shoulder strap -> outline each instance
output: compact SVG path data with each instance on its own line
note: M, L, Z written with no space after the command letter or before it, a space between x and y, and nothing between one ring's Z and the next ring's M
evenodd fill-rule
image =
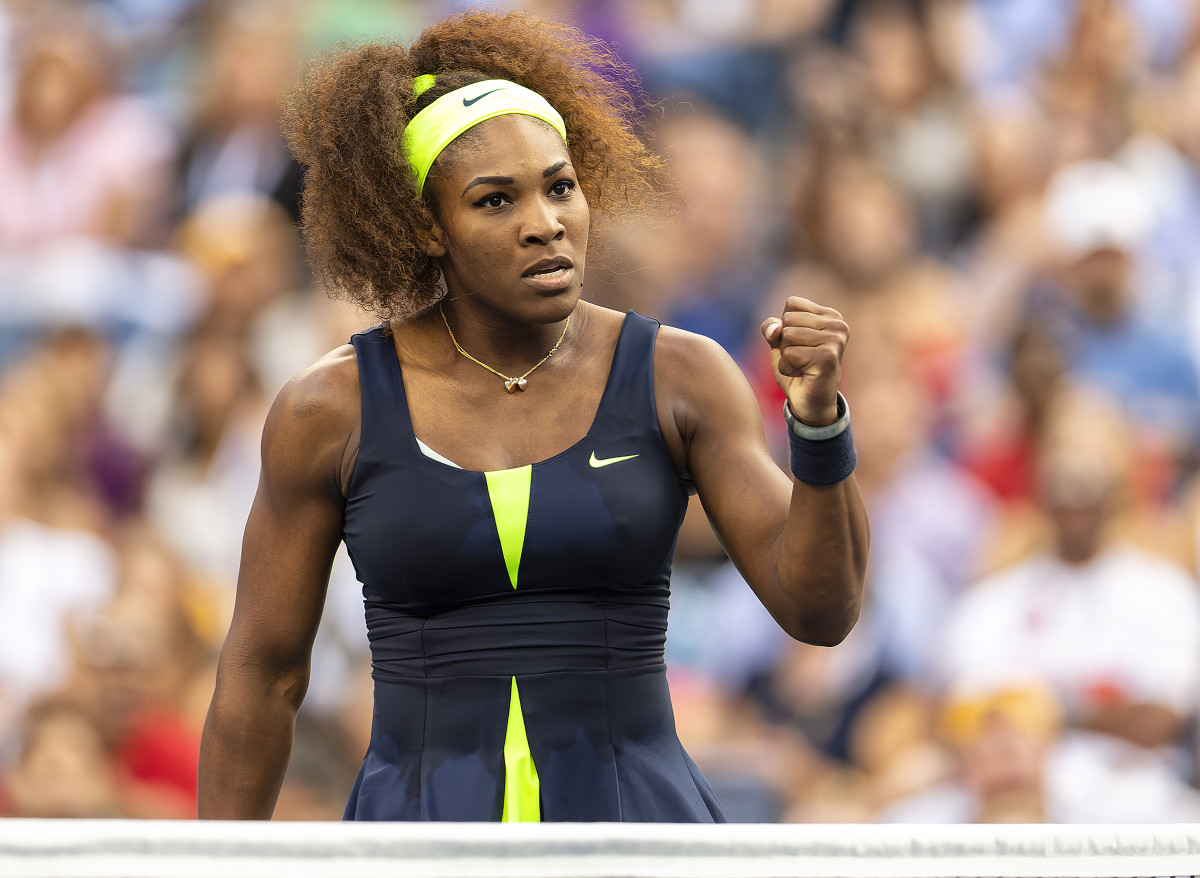
M356 351L362 399L360 455L386 446L390 456L415 446L411 421L401 371L391 331L386 325L380 325L353 335L350 341Z
M630 309L626 314L618 340L607 384L601 402L597 419L601 423L614 420L641 423L658 423L654 395L654 348L660 324L657 320L644 316Z

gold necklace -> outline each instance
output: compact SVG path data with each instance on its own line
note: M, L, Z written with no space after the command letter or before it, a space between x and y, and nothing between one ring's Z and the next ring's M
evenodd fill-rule
M457 351L468 359L504 380L506 391L511 394L519 390L525 391L527 383L527 377L550 358L558 349L564 338L569 325L570 315L566 319L563 330L558 340L542 359L520 376L514 377L508 376L471 355L460 345L450 327L441 303L439 303L439 311L446 327L450 338Z

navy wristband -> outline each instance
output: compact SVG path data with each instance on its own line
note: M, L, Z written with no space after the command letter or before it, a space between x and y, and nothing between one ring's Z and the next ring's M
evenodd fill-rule
M839 391L837 399L839 419L827 427L816 428L805 425L795 419L785 401L785 417L789 425L790 468L797 480L814 486L826 486L836 484L847 478L855 469L857 456L850 424L848 405Z

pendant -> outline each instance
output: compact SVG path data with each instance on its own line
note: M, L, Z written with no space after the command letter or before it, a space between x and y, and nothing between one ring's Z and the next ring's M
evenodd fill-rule
M517 378L509 378L505 380L505 385L507 392L511 394L519 390L522 391L526 390L527 379L523 377Z

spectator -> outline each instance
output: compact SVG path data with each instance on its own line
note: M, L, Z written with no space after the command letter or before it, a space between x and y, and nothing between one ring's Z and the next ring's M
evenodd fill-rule
M994 677L1020 668L1048 682L1063 705L1067 726L1103 733L1137 747L1167 751L1180 744L1182 729L1195 710L1195 694L1200 684L1200 603L1194 581L1181 569L1118 540L1115 525L1128 491L1129 441L1119 422L1094 405L1065 406L1039 457L1039 496L1049 521L1049 549L983 580L965 595L948 620L939 665L945 682Z
M124 806L129 816L192 817L196 806L196 770L205 701L213 684L215 657L201 639L189 602L201 611L205 593L186 582L180 560L150 532L136 528L121 535L121 574L118 589L111 599L79 622L74 640L75 671L65 690L93 712L123 786Z
M914 210L915 236L921 250L942 251L959 239L969 185L970 141L966 106L934 48L928 14L921 14L921 5L875 0L857 3L848 34L850 55L860 66L865 81L867 102L859 110L865 120L870 151L876 162L911 200Z
M642 307L661 307L675 325L713 338L736 357L762 322L755 307L760 293L770 281L772 271L770 214L765 208L770 196L764 162L749 134L724 115L703 107L679 107L658 126L656 144L667 159L677 191L688 194L671 223L655 228L652 235L640 239L632 235L625 245L631 263L647 265L640 280ZM713 174L714 168L738 167L739 175Z
M113 34L91 4L60 3L55 0L18 13L12 26L16 72L11 110L0 118L0 243L0 365L18 355L31 335L64 325L87 325L120 340L147 328L173 328L186 308L186 290L164 256L152 249L163 244L174 137L145 96L126 91Z
M1049 821L1046 781L1046 763L1059 729L1059 707L1053 694L1040 685L1014 683L991 690L948 696L942 712L943 733L951 748L956 766L954 778L888 806L880 815L880 822L973 823L1040 823Z
M1036 494L1036 460L1039 448L1052 419L1054 404L1060 399L1066 371L1063 355L1055 341L1039 326L1031 322L1019 328L1012 342L1007 367L1006 384L993 398L987 411L980 412L962 441L960 456L967 468L1007 504L1028 504L1034 502Z
M119 774L98 724L86 709L68 700L57 699L40 702L29 711L24 721L20 756L6 778L0 775L0 787L7 795L0 795L0 813L4 816L34 818L100 818L124 816Z
M954 774L941 783L887 805L877 817L880 823L1149 823L1195 821L1200 814L1200 795L1160 762L1145 754L1130 754L1098 734L1063 734L1061 709L1052 692L1036 680L1015 678L971 685L948 696L941 709L941 734L953 756Z
M70 489L57 491L60 509L45 509L50 498L40 493L57 487L48 480L59 478L54 450L67 440L54 431L45 404L33 384L0 387L0 767L12 757L16 731L26 706L36 698L50 693L65 681L70 668L68 632L73 622L106 600L115 588L116 564L112 548L99 536L76 527L61 527L61 520L74 518L75 497ZM60 522L46 521L46 511L60 518Z
M280 102L299 74L296 20L291 16L281 16L277 4L257 1L228 7L232 12L217 19L197 74L199 102L185 137L177 177L180 186L179 213L185 215L212 198L232 193L265 195L276 201L295 220L299 219L300 167L286 150L279 128Z
M18 69L11 116L0 127L0 183L6 195L0 203L0 252L9 253L38 245L49 245L66 236L82 235L120 243L149 243L160 226L173 143L168 131L142 98L119 93L119 71L99 20L90 17L83 8L50 3L20 32Z
M1110 162L1088 162L1066 168L1055 177L1046 195L1045 218L1047 231L1059 254L1060 269L1040 298L1033 298L1034 316L1051 327L1066 355L1071 375L1101 390L1167 446L1178 461L1189 463L1200 443L1200 379L1180 328L1149 317L1139 300L1134 255L1152 220L1151 206L1128 172Z
M222 332L200 333L189 340L182 354L176 385L171 446L148 485L146 514L199 577L231 593L236 579L242 532L258 480L258 446L267 403L244 336Z

